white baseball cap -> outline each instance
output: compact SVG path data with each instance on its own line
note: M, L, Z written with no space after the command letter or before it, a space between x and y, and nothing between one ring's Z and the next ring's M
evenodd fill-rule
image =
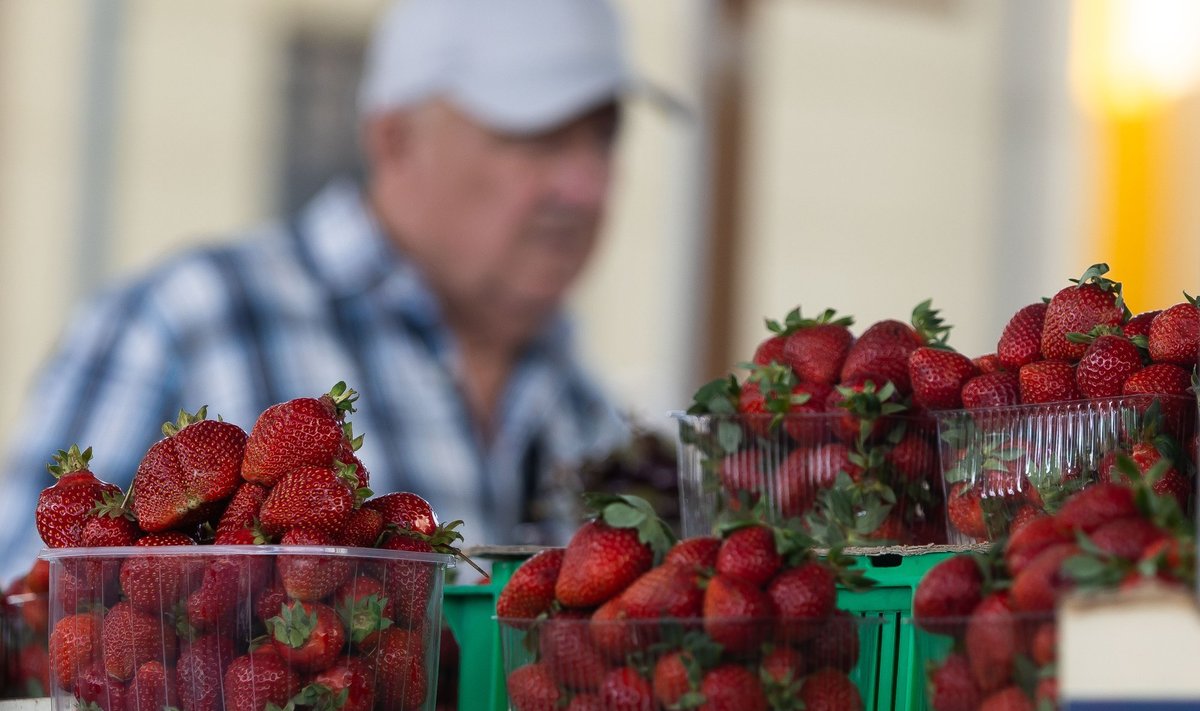
M377 27L368 51L359 96L360 116L414 105L435 97L444 98L480 122L496 130L515 133L535 133L553 128L616 98L633 85L624 56L622 34L616 11L608 0L401 0L388 9Z

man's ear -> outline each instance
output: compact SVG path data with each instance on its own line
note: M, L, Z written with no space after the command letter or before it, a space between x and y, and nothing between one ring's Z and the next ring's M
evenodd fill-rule
M393 164L396 160L403 160L411 149L413 126L413 118L408 111L391 111L371 116L365 119L362 126L362 143L368 164L376 167Z

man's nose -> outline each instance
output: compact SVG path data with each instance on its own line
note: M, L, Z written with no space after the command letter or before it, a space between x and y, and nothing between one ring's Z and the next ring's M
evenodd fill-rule
M612 166L612 146L595 141L582 140L573 142L562 153L553 173L553 187L557 197L568 205L585 208L597 208L602 206L608 195Z

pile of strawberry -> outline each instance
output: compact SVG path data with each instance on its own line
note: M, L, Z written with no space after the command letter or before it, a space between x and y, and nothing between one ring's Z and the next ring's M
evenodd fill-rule
M859 621L835 609L837 582L858 586L868 581L845 569L837 555L818 561L799 535L748 518L728 521L718 537L697 537L676 542L645 501L631 496L590 496L599 516L579 529L566 548L541 551L516 570L497 600L497 616L506 629L508 695L515 711L691 709L753 711L772 709L861 710L861 696L848 674L857 668L859 652Z
M12 581L4 590L4 597L0 604L0 615L4 615L0 627L3 667L0 683L0 698L26 698L46 696L49 687L49 666L47 643L49 617L48 596L50 578L48 561L38 560L28 572Z
M49 648L50 681L84 706L114 711L178 708L187 711L253 711L300 706L347 711L426 708L432 681L424 676L434 634L428 629L437 560L380 555L322 556L285 551L255 556L254 546L273 543L289 546L348 546L414 553L447 552L461 521L441 526L426 500L407 492L369 498L368 472L354 453L361 443L345 419L357 395L340 382L328 394L277 404L262 412L249 435L234 424L182 412L144 456L127 493L89 472L90 449L60 451L50 469L58 481L40 494L36 512L37 529L49 548L131 547L119 552L58 556ZM200 544L240 547L206 551Z
M1164 310L1132 315L1123 304L1120 284L1105 278L1108 266L1098 263L1048 300L1021 308L1004 327L995 352L972 360L959 354L943 353L922 369L913 364L914 383L919 373L936 369L946 388L944 399L932 400L917 390L915 398L932 409L964 409L945 417L943 463L951 537L959 541L988 540L1003 534L1009 520L1055 510L1065 496L1093 481L1109 479L1112 454L1129 453L1144 472L1162 458L1174 461L1177 471L1159 480L1159 492L1177 494L1185 504L1193 485L1192 453L1196 451L1194 376L1200 344L1200 307L1185 293L1185 301ZM1145 418L1145 412L1155 400L1161 417ZM1088 401L1087 408L1060 403Z
M757 347L741 381L733 375L708 383L696 393L693 404L681 425L681 440L700 452L704 478L724 493L724 503L738 506L764 498L776 522L799 519L787 525L806 531L824 545L944 542L944 526L937 464L936 427L921 396L935 387L925 370L913 370L912 363L945 353L948 328L927 300L914 309L910 324L890 319L875 323L857 337L851 332L852 319L828 310L815 319L803 318L797 308L782 323L767 321L771 335Z
M1155 494L1151 484L1165 473L1167 465L1160 462L1144 477L1133 461L1123 456L1117 465L1124 479L1099 483L1070 496L1054 516L1044 514L1016 524L1010 536L982 555L960 555L943 561L929 571L916 590L913 601L913 621L926 633L953 638L951 651L930 669L929 686L930 709L941 711L1053 708L1057 694L1055 605L1062 595L1071 590L1102 590L1135 586L1148 580L1189 589L1195 584L1196 545L1192 529L1174 497Z

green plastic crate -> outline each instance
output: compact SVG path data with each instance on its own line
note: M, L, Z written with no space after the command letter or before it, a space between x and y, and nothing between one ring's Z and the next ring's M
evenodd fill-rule
M903 621L911 615L913 592L929 568L954 554L947 551L912 555L862 555L854 557L854 567L865 571L877 584L863 592L838 591L838 607L858 616L883 618L878 630L876 688L863 690L864 706L867 711L924 711L924 674L919 667L913 627ZM523 558L493 560L491 584L445 586L443 613L460 645L459 708L464 711L504 711L508 709L499 632L494 618L496 597Z

